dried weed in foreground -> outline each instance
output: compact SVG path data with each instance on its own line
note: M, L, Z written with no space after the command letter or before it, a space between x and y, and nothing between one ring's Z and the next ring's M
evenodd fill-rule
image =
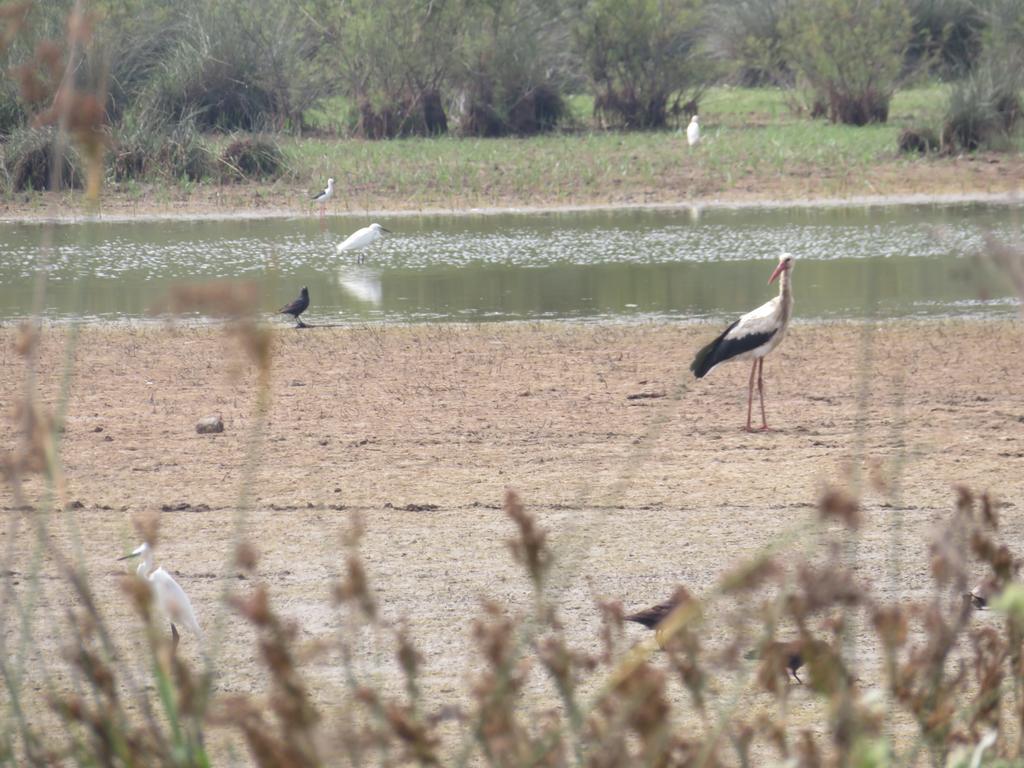
M395 695L351 665L357 622L344 621L339 644L349 680L343 697L331 711L314 705L315 683L301 672L297 628L274 610L268 588L261 583L232 597L230 603L252 626L269 684L263 695L215 694L205 715L206 684L164 650L154 628L152 641L165 709L183 725L177 736L163 727L163 712L126 706L123 662L106 646L104 624L85 582L75 581L84 608L69 619L74 638L64 662L87 693L50 693L48 704L68 726L66 734L28 729L19 734L19 749L33 766L73 761L83 764L205 765L204 727L227 727L239 733L257 764L269 766L412 764L427 766L450 764L457 755L492 766L703 766L764 764L771 754L803 766L902 764L909 754L895 751L882 728L897 715L910 715L932 763L941 766L962 750L986 749L989 756L1015 757L1021 745L1014 735L1024 722L1022 648L1024 641L1024 588L1015 581L1019 563L997 534L991 501L964 488L936 538L933 596L919 603L880 600L852 569L829 567L795 556L756 557L722 577L716 593L701 599L682 591L664 620L671 624L660 651L645 637L646 655L624 654L623 610L617 602L605 601L594 609L604 617L597 651L574 646L556 607L538 587L551 560L544 533L511 492L505 507L519 534L511 549L535 595L532 609L520 615L493 601L485 603L471 630L479 660L469 681L469 706L426 698L421 689L423 668L437 661L421 654L407 625L388 630L357 547L362 527L356 519L336 599L355 607L345 618L362 620L378 642L394 642L393 663L405 689ZM852 653L845 637L850 624L863 612L870 616L882 648L881 682L886 698L858 677L875 675L875 660ZM734 646L752 648L759 659L752 705L720 712L730 678L748 681L755 668L738 668ZM993 608L1006 614L1006 623L976 622L977 613L956 594L957 585L978 578L995 585ZM717 611L735 612L726 622L739 636L725 639L700 633L700 620ZM124 585L144 622L150 622L150 592L135 579ZM235 564L255 579L259 562L254 547L236 544ZM795 725L789 716L795 702L810 703L822 719ZM839 541L831 541L821 553L838 562ZM153 520L138 524L143 538L157 535ZM538 681L555 695L544 698L533 693ZM752 641L742 627L759 627L759 639ZM318 639L316 657L322 659L327 641Z

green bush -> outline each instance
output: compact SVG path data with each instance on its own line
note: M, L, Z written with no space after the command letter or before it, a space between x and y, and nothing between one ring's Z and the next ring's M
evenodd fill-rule
M785 57L781 28L786 0L717 0L710 16L710 47L715 57L723 61L729 69L730 79L737 85L751 87L792 83L793 75Z
M910 18L902 0L792 0L782 25L786 54L796 70L806 81L814 95L811 101L824 106L828 118L833 122L857 125L887 121L889 104L901 71L904 53L910 37Z
M678 111L682 103L695 103L700 95L715 79L717 70L704 43L707 5L701 0L592 0L583 11L577 30L577 43L594 91L595 113L622 127L646 129L665 127L670 112Z
M900 152L925 154L936 151L941 147L938 135L932 129L925 127L920 128L905 128L901 133L898 140L898 147Z
M447 119L441 94L456 61L456 43L461 15L457 4L424 0L353 0L346 3L334 5L322 21L331 48L343 52L332 64L342 91L355 107L355 133L368 138L379 138L414 135L432 135L447 132Z
M927 73L945 78L959 77L968 72L976 63L982 47L982 35L985 25L984 16L975 0L908 0L908 8L912 21L912 33L906 53L904 69L909 73L924 69Z
M4 165L11 190L18 191L34 190L38 191L51 190L54 173L54 166L58 152L57 141L57 132L53 127L21 129L13 132L4 145ZM77 155L71 145L64 143L60 150L59 188L80 189L83 185L83 175Z
M987 60L975 71L957 83L952 91L943 131L944 140L949 149L958 148L970 151L984 147L999 148L1007 142L1008 137L1012 134L1022 115L1022 105L1020 93L1021 77L1019 69L1011 62Z
M115 133L109 163L110 173L115 181L138 180L153 178L200 180L211 177L214 167L213 158L194 123L188 122L176 125L128 114Z
M471 5L472 17L465 25L460 47L463 64L458 70L456 80L459 96L456 109L460 133L473 136L529 135L553 129L568 111L561 93L573 74L569 25L557 5L541 0L497 0L492 3L479 2Z
M241 137L232 141L220 155L221 177L226 180L262 180L275 178L281 174L285 167L285 159L282 151L276 142L266 137Z
M951 93L943 133L944 140L948 148L970 150L981 148L998 149L1007 146L1019 123L1024 109L1020 93L1024 87L1024 6L1015 0L990 0L981 7L985 23L982 51L977 64L969 74L957 82Z

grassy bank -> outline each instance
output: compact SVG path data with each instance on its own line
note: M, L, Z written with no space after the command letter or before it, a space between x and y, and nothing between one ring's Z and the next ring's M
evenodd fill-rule
M897 93L888 124L854 128L794 115L786 92L770 89L713 89L702 101L703 142L691 151L679 131L622 133L589 130L523 139L412 138L385 142L325 137L280 139L289 170L275 182L259 184L219 184L169 180L162 184L125 183L105 189L104 210L150 212L212 212L274 208L309 211L307 197L333 175L340 189L331 211L451 209L528 206L764 200L871 195L992 193L1017 190L1024 175L1021 138L1012 151L943 157L898 154L897 138L905 126L939 126L946 96L943 86L936 86ZM46 195L14 194L6 200L7 216L74 210L80 205L74 193L60 197L58 207ZM589 125L590 102L581 98L572 103L578 125Z

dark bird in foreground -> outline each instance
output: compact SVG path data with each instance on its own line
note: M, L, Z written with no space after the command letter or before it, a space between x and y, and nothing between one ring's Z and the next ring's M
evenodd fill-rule
M964 594L964 600L977 610L987 610L989 601L994 593L993 585L988 582L983 581L977 585L969 592Z
M685 587L679 586L668 600L650 607L622 617L627 621L635 622L655 631L655 639L660 648L665 649L676 633L682 629L682 623L669 624L665 621L677 608L697 601Z
M685 587L678 587L671 598L661 603L625 616L624 620L640 624L649 629L656 629L661 622L678 606L694 599Z
M748 415L745 429L751 432L752 400L756 374L762 417L762 430L768 429L765 412L763 388L763 358L780 344L786 333L792 312L793 300L790 274L794 261L793 255L785 253L780 256L779 262L768 281L769 285L781 276L779 295L760 307L742 316L725 329L723 333L700 350L689 367L697 378L702 378L722 362L753 360L748 389Z
M307 310L310 302L308 288L304 286L301 290L300 296L295 300L280 309L278 313L292 315L297 322L296 327L302 328L309 327L300 319L300 315Z
M786 642L775 641L766 646L763 651L753 650L744 655L745 659L765 658L777 663L780 668L784 668L788 676L792 675L798 684L804 684L798 675L798 671L805 663L803 651L804 641L798 639Z

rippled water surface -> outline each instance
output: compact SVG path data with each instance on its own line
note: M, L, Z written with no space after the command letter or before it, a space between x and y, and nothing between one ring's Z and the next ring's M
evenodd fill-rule
M1024 215L1021 207L975 204L818 208L602 211L574 213L403 217L380 221L394 233L363 251L365 262L358 264L354 253L336 255L334 245L368 221L346 217L290 219L0 225L0 320L30 315L37 273L45 273L44 315L53 319L121 320L145 317L175 283L238 278L257 280L267 313L295 297L303 284L312 294L309 323L518 320L547 318L600 319L721 317L750 309L774 294L765 284L779 252L790 251L800 259L794 274L797 317L806 319L1009 313L1017 309L1008 284L971 255L981 247L986 233L1019 238Z

